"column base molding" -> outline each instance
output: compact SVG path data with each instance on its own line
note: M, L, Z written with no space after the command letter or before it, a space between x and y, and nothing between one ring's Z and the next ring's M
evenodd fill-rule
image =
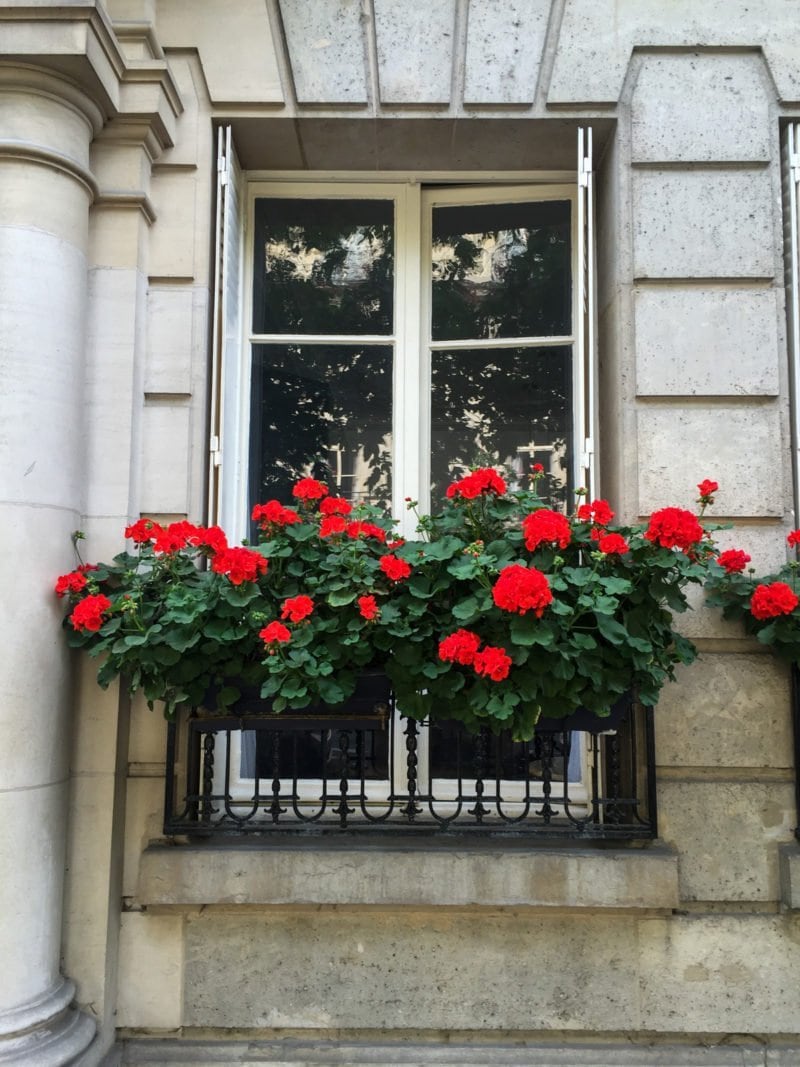
M62 979L60 983L37 999L10 1011L0 1013L0 1064L4 1067L66 1067L85 1051L94 1038L96 1028L93 1020L70 1005L75 991L72 981Z

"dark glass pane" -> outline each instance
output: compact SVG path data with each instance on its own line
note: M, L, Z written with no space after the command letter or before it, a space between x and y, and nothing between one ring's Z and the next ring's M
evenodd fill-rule
M547 475L538 485L553 506L564 506L571 493L570 474L572 463L572 350L570 346L541 348L462 350L434 350L432 354L431 443L432 498L435 509L449 484L477 465L501 465L519 486L527 487L531 464L541 462Z
M566 776L570 782L578 782L581 776L580 739L578 733L562 732L545 736L535 735L533 739L525 742L512 740L510 732L495 735L486 733L480 745L475 735L470 735L458 721L442 721L431 725L430 732L430 778L471 780L480 777L491 782L498 778L508 781L541 781L547 775L552 782L563 782Z
M433 208L432 285L432 340L505 338L571 334L570 201L539 202Z
M368 500L389 505L391 493L392 347L391 346L271 345L253 346L250 435L250 506L274 498L290 503L291 486L302 476L315 476L352 501Z
M393 239L394 206L392 200L296 199L262 198L255 203L255 260L253 302L253 330L257 333L313 333L340 334L391 333L393 328L393 284L394 262Z
M333 726L329 729L277 732L244 731L240 773L247 778L259 777L264 782L276 777L286 779L340 779L345 772L351 782L350 789L357 791L362 777L365 781L386 780L389 775L389 729L371 729L340 731Z

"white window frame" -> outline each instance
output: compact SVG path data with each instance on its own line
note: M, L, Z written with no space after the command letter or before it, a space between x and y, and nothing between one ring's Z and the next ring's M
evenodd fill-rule
M461 347L572 346L573 417L572 474L575 485L584 485L592 496L599 492L596 464L597 389L596 384L592 131L579 130L577 175L563 172L445 172L327 172L324 179L311 172L240 172L228 129L224 138L221 130L218 197L216 292L222 310L215 313L212 382L209 522L220 522L234 543L247 535L250 382L251 346L266 343L385 344L393 347L392 440L394 455L392 482L393 513L400 518L400 534L412 537L416 521L405 509L405 496L418 500L423 511L429 508L431 349ZM431 342L430 286L424 249L430 247L432 208L439 205L512 202L522 200L570 200L571 209L572 329L569 335L495 341ZM394 333L383 335L254 334L251 329L254 258L254 201L263 197L395 200L395 236ZM254 779L240 777L240 740L234 735L229 786L232 797L246 798ZM399 780L393 786L402 790L405 742L397 721L391 725L391 763ZM419 787L424 793L431 786L427 732L422 730L418 741ZM581 782L570 785L576 803L585 798L589 771L586 745L581 746ZM386 800L393 782L366 782L368 800ZM500 784L509 803L522 799L523 784L505 780ZM322 779L301 779L297 786L312 800L320 794ZM458 785L436 777L437 798L455 797Z

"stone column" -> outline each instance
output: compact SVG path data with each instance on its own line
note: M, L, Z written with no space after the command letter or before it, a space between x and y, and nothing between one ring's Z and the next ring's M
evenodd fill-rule
M0 682L0 1062L48 1067L72 1062L93 1040L94 1023L71 1006L75 986L59 971L68 781L70 678L68 651L59 629L60 609L52 593L53 578L71 567L70 532L80 526L84 505L84 357L86 326L88 213L96 188L88 168L90 143L102 125L103 115L73 81L33 66L0 64L0 498L3 551L0 555L0 579L3 644Z

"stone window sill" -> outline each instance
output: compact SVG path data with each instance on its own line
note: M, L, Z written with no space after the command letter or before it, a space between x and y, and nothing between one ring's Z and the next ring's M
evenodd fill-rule
M502 843L459 841L427 843L324 841L287 842L285 838L265 846L259 843L151 845L142 854L136 902L143 907L176 908L209 905L301 905L445 907L527 907L669 911L679 905L677 853L660 844L638 849L543 848L516 841Z

